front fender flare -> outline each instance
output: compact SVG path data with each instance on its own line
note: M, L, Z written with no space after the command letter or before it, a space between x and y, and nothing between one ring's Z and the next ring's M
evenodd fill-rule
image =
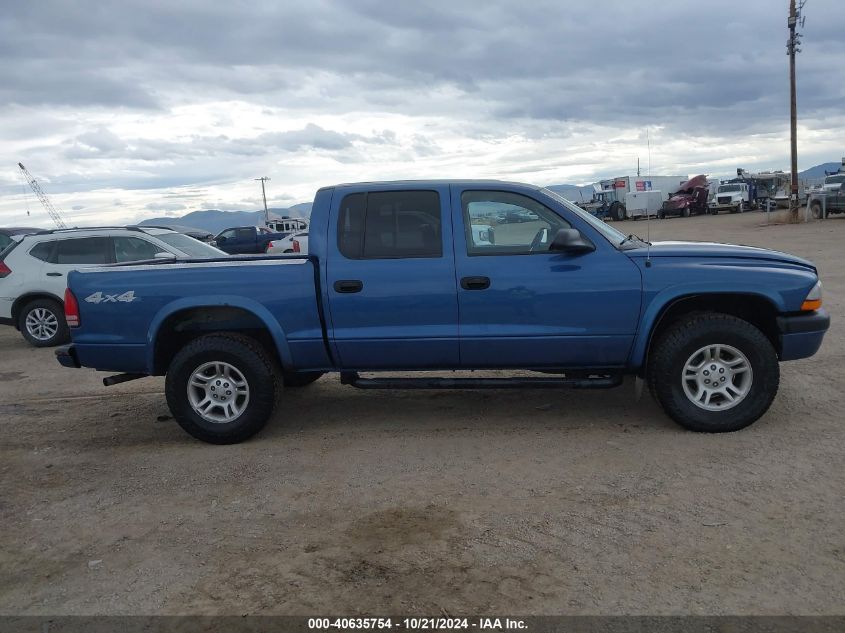
M743 295L753 295L769 302L779 313L786 310L782 297L778 294L759 287L750 290L746 285L721 283L715 284L703 283L678 285L666 288L655 295L644 307L640 320L640 326L631 349L628 362L629 367L639 370L643 370L646 362L647 351L651 341L652 334L667 310L680 300L709 294L718 295L732 294Z

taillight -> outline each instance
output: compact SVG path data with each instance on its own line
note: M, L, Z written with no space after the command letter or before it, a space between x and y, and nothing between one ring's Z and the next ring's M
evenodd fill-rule
M64 301L65 318L66 322L69 327L78 327L80 323L79 307L75 297L69 288L65 290Z
M265 254L267 251L268 253L270 249L274 247L274 243L273 241L269 241L266 246L265 249Z
M12 270L2 261L0 261L0 278L3 278L7 276L12 273Z
M292 242L292 248L293 252L298 253L302 252L301 251L300 244L295 238Z

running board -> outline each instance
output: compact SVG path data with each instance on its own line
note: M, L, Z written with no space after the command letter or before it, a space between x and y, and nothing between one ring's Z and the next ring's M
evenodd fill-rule
M104 386L111 386L129 381L148 377L148 374L132 373L123 373L103 378L103 382Z
M437 378L433 377L415 378L361 378L357 372L341 372L341 383L363 389L503 389L548 388L599 389L613 388L622 385L623 375L604 375L591 378L552 378L544 377L482 378Z

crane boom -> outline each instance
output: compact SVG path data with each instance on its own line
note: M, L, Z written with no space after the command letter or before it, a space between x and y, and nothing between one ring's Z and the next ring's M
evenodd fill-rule
M25 176L28 183L38 198L41 203L47 211L53 221L59 229L65 229L67 226L58 210L53 205L38 183L35 179L20 161L18 165Z

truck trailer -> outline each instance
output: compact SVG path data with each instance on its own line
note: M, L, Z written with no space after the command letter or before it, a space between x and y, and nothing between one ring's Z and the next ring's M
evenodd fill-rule
M622 220L637 216L629 212L626 202L626 194L633 192L659 191L661 195L661 202L667 200L670 193L675 191L689 178L685 176L642 176L633 175L629 176L620 176L598 182L600 189L595 195L604 197L609 205L616 201L621 204L615 206L615 213L610 214L613 220ZM644 215L645 211L641 210L638 215Z

